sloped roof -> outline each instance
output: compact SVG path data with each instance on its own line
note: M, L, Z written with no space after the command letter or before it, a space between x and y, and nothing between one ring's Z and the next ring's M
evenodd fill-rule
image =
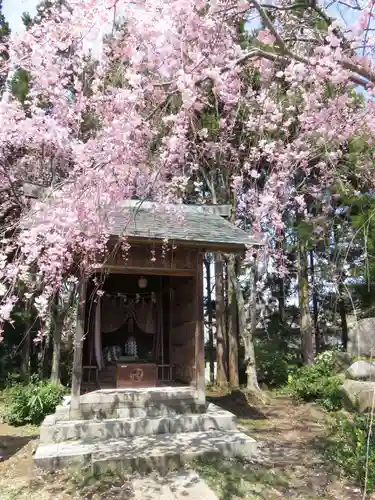
M121 205L120 209L114 211L111 217L110 232L112 236L126 235L130 240L161 240L166 239L184 244L195 244L212 250L229 248L243 249L248 245L262 246L264 243L261 239L242 230L230 223L224 218L229 216L231 212L231 207L227 205L180 205L162 204L148 201L132 200L126 200ZM39 198L47 191L43 187L29 183L24 183L25 195L31 198ZM25 228L28 224L24 221Z
M216 210L207 206L185 205L161 205L150 202L127 201L122 211L113 214L111 226L111 234L115 236L125 234L130 239L168 240L187 244L195 244L213 248L232 247L243 248L247 245L262 245L260 241L232 224L219 215L222 209Z

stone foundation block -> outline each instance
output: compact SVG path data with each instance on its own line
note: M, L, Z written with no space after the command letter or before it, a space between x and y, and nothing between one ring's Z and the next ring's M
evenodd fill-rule
M40 430L40 442L44 444L78 440L88 442L138 436L144 436L156 434L171 434L197 432L203 432L223 430L236 430L236 418L232 413L223 410L215 405L209 404L206 413L177 414L152 418L146 415L136 418L128 418L128 412L124 418L99 420L56 421L54 416L47 417ZM121 410L117 411L122 415Z
M104 441L88 444L80 442L70 442L48 444L39 446L34 457L34 461L37 466L51 470L63 467L80 464L85 466L89 465L98 470L108 469L135 470L142 472L147 472L153 470L164 472L172 468L179 467L185 462L201 456L240 456L249 459L256 451L256 444L254 440L237 431L212 431L180 434L165 434Z

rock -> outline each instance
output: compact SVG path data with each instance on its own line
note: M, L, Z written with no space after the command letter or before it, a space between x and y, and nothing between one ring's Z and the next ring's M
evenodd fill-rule
M368 357L375 356L375 318L366 318L358 321L354 327L349 331L348 348L348 353L354 356L364 356Z
M338 351L334 353L334 361L335 371L339 373L342 373L346 371L352 364L354 360L352 355L348 354L350 353Z
M375 380L375 364L364 360L360 360L355 362L348 368L347 373L348 378L356 380Z
M67 396L63 396L62 406L69 406L71 402L71 398L70 394L69 396L65 395Z
M375 382L352 380L348 379L344 381L342 389L344 402L344 406L349 410L353 410L354 409L361 412L368 412L372 410L373 404L374 395L375 387Z

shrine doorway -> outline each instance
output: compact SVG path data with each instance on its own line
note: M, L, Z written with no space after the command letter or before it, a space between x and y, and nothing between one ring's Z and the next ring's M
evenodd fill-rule
M83 373L82 388L84 392L100 389L154 387L166 385L190 385L195 379L195 337L194 318L195 276L179 276L134 274L108 274L104 277L98 273L91 277L88 284L86 306L86 323L88 327L83 348Z

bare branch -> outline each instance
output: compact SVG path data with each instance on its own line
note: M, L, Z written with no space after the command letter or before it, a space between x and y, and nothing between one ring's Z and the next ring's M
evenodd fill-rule
M345 2L340 0L339 2L338 0L338 4L354 10L361 10L361 8L359 4L358 5L358 1L356 5L351 5Z
M281 6L270 4L262 4L262 8L265 9L270 10L285 11L289 11L294 10L300 8L307 8L306 3L302 2L295 2L297 3L291 5L285 6Z
M284 53L289 54L289 50L286 46L283 39L280 36L273 24L265 9L255 0L250 1L254 6L255 8L258 12L264 24L269 30L275 38L276 41L280 48Z
M332 22L332 19L319 7L315 5L313 8L313 9L329 26Z

